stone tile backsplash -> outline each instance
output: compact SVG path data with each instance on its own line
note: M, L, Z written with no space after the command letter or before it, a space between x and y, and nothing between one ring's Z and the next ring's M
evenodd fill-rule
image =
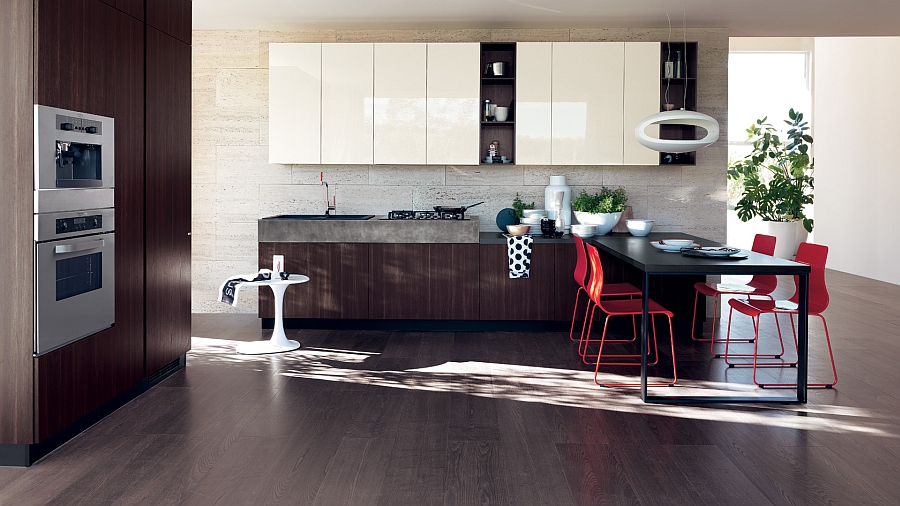
M337 212L347 214L382 214L392 209L428 209L437 204L466 205L487 201L468 213L480 218L482 231L496 230L495 217L519 193L524 200L542 206L544 189L551 174L566 175L573 192L598 190L601 185L625 187L636 218L657 219L655 231L687 232L724 241L726 233L727 103L728 31L723 29L688 29L687 40L699 42L698 110L716 117L721 126L720 142L698 153L697 166L523 166L288 165L268 164L268 43L273 42L455 42L508 41L665 41L667 29L599 28L594 29L324 30L276 31L193 31L192 108L192 312L257 312L256 290L242 291L238 309L215 301L218 288L228 275L250 273L256 271L257 218L279 214L318 214L324 212L325 188L319 185L319 172L323 172L337 198Z

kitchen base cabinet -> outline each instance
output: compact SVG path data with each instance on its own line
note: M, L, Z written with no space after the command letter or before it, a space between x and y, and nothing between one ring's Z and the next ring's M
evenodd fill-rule
M368 270L369 245L344 243L264 243L259 243L258 254L260 268L272 268L272 255L283 255L285 259L284 268L291 273L307 275L310 282L291 287L286 291L284 301L284 318L319 318L364 319L369 317L369 278ZM264 318L274 318L274 299L271 290L259 290L259 317Z
M477 261L479 244L371 244L369 262L370 283L369 296L369 317L375 319L428 319L451 320L477 320L479 315L479 265Z
M555 318L554 310L555 254L553 245L533 244L529 278L511 279L509 275L507 248L506 244L482 244L480 248L480 320L550 320Z

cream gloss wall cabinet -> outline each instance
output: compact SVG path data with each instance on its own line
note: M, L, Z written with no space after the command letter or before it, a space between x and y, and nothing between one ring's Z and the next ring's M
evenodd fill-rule
M552 163L560 165L621 165L623 158L624 42L563 42L553 44L552 71Z
M660 111L660 42L626 42L624 46L625 55L624 64L624 145L623 160L625 165L659 165L659 153L641 145L635 139L634 128L642 120ZM645 132L652 137L659 138L659 124L648 126Z
M477 165L479 161L480 119L480 43L428 43L427 48L427 138L426 147L428 164L445 164Z
M517 98L516 163L523 165L618 165L625 164L658 165L659 154L639 145L634 139L634 127L640 119L659 112L660 46L659 42L593 43L517 43ZM650 126L648 133L658 135L658 126Z
M322 84L321 78L322 62L322 44L314 43L305 44L270 44L269 59L269 163L295 164L317 164L321 162L320 152L321 142L320 132Z
M322 153L321 160L322 164L373 164L374 122L374 100L373 91L374 69L374 44L357 43L322 44L322 66L321 139Z
M552 91L551 83L552 61L552 42L526 42L517 44L516 53L517 76L516 87L516 137L515 141L516 150L514 161L521 165L551 165L551 113Z
M375 43L374 67L374 164L426 164L426 77L427 45L423 43Z

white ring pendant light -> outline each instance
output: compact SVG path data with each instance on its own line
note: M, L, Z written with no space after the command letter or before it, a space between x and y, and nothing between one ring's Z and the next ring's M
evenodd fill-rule
M638 143L650 149L661 152L676 153L692 152L706 147L714 143L719 138L719 126L717 121L708 115L693 111L681 110L673 110L658 113L650 116L639 122L635 129L635 136ZM701 127L707 131L707 135L701 139L659 139L648 136L645 131L647 127L654 124L667 125L684 125Z

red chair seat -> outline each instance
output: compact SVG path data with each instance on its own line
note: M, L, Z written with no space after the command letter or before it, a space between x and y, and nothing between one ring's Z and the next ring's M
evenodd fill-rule
M604 300L600 308L609 315L638 315L642 314L642 299L622 299L618 300ZM661 305L651 299L649 302L649 314L663 314L672 317L672 313Z
M605 283L602 288L601 292L601 296L605 297L608 296L641 296L642 292L630 283L611 283L607 284Z

